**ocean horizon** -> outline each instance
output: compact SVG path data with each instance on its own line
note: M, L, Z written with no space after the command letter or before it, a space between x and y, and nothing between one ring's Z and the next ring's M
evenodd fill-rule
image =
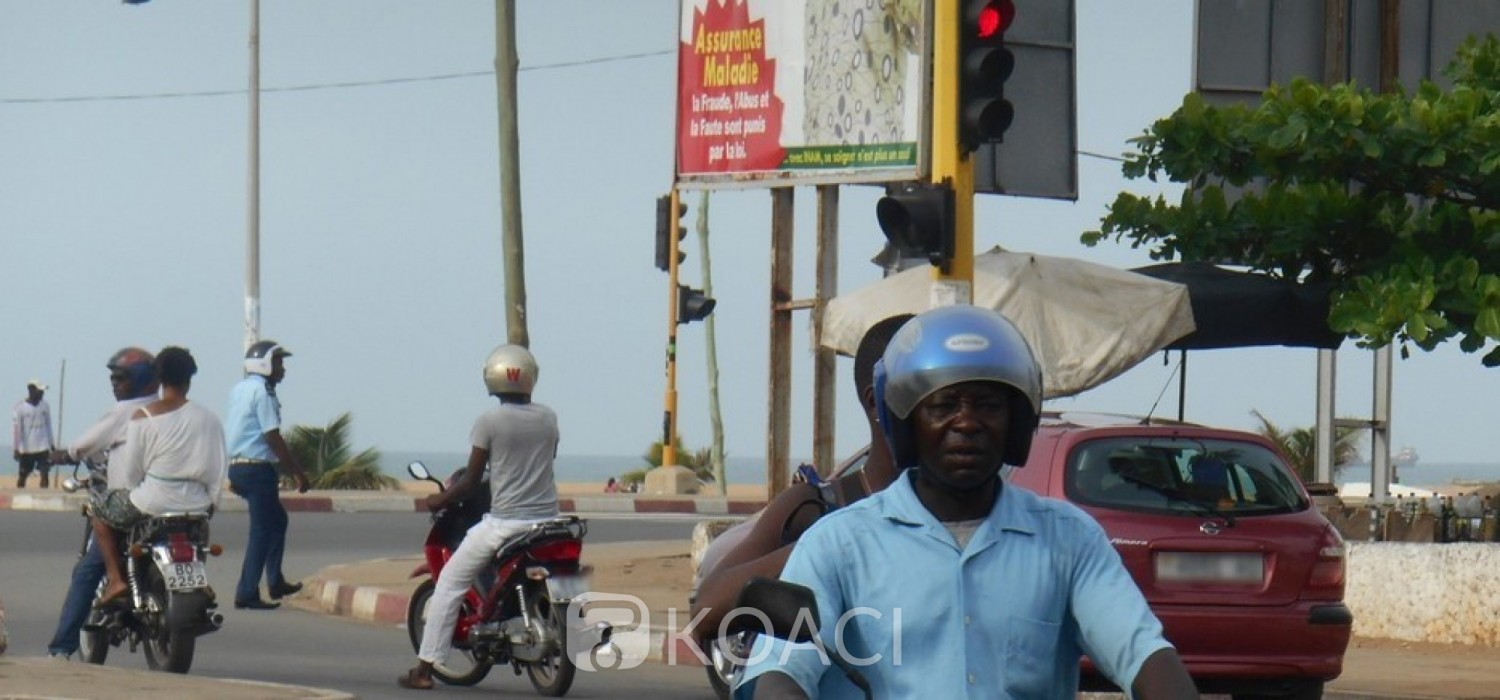
M651 467L641 455L571 455L561 454L555 460L555 477L558 482L591 483L604 483L611 477L618 478L628 472ZM443 478L468 462L468 454L463 452L441 451L392 451L381 451L381 471L400 480L410 480L405 468L411 461L421 461L437 476ZM725 465L727 481L731 484L749 484L762 485L766 483L765 461L764 457L743 457L727 456ZM812 461L793 459L793 465Z

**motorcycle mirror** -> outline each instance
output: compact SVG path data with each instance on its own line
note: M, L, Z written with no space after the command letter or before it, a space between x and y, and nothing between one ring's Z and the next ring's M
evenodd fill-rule
M840 648L827 649L818 635L819 613L815 594L808 587L784 581L760 577L756 577L747 582L736 602L736 607L752 609L762 614L754 614L739 610L728 619L726 633L756 632L797 643L811 643L824 653L869 700L874 695L867 679L843 654Z
M752 614L739 614L732 617L727 631L732 634L753 631L794 642L809 642L816 638L819 616L816 598L812 590L802 585L757 576L747 582L737 600L737 607L759 611L764 616Z
M76 478L68 477L61 482L61 488L67 493L75 493L81 488L81 484Z
M433 478L429 471L423 462L419 461L414 461L408 464L407 469L408 473L414 478L420 480L428 480Z

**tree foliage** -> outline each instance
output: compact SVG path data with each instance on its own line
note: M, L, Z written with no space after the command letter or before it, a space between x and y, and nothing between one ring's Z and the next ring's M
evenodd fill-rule
M396 479L381 472L379 452L372 447L354 454L349 437L352 415L345 412L323 427L299 425L293 427L286 440L289 449L307 472L312 488L368 490L396 489L401 487Z
M1122 168L1128 178L1166 179L1188 185L1177 203L1125 193L1118 195L1099 229L1082 236L1088 246L1110 238L1149 248L1153 259L1240 264L1275 277L1333 284L1330 326L1370 348L1398 342L1405 357L1410 343L1427 350L1456 337L1465 353L1492 346L1482 358L1486 366L1500 366L1500 361L1500 257L1500 42L1490 37L1467 40L1446 72L1455 85L1448 91L1426 81L1412 95L1374 92L1349 83L1326 86L1302 79L1268 89L1257 106L1211 106L1197 92L1188 95L1179 109L1130 142L1138 149Z
M1260 422L1259 433L1277 445L1303 483L1312 483L1316 477L1316 431L1311 427L1284 429L1274 424L1258 411L1252 411L1252 415ZM1335 426L1334 435L1333 476L1336 478L1343 468L1360 460L1357 443L1364 431L1358 428Z
M700 483L713 483L715 479L713 463L713 451L711 447L692 449L685 448L679 434L674 439L678 465L692 470ZM652 468L661 466L663 457L663 442L656 440L641 457ZM627 480L634 474L626 474ZM644 481L644 470L640 478Z

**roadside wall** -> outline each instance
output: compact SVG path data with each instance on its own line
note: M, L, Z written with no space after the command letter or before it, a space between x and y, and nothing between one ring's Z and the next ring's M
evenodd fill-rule
M1354 635L1425 642L1500 646L1500 545L1489 543L1456 543L1350 542L1345 600L1354 617Z

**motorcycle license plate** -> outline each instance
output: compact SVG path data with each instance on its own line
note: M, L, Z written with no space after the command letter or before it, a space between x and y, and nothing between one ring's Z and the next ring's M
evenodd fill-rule
M548 577L547 581L549 596L553 602L561 602L570 601L586 592L588 588L588 582L585 577L564 575Z
M208 586L205 566L203 562L173 562L164 567L164 575L167 588L174 591L203 588Z

